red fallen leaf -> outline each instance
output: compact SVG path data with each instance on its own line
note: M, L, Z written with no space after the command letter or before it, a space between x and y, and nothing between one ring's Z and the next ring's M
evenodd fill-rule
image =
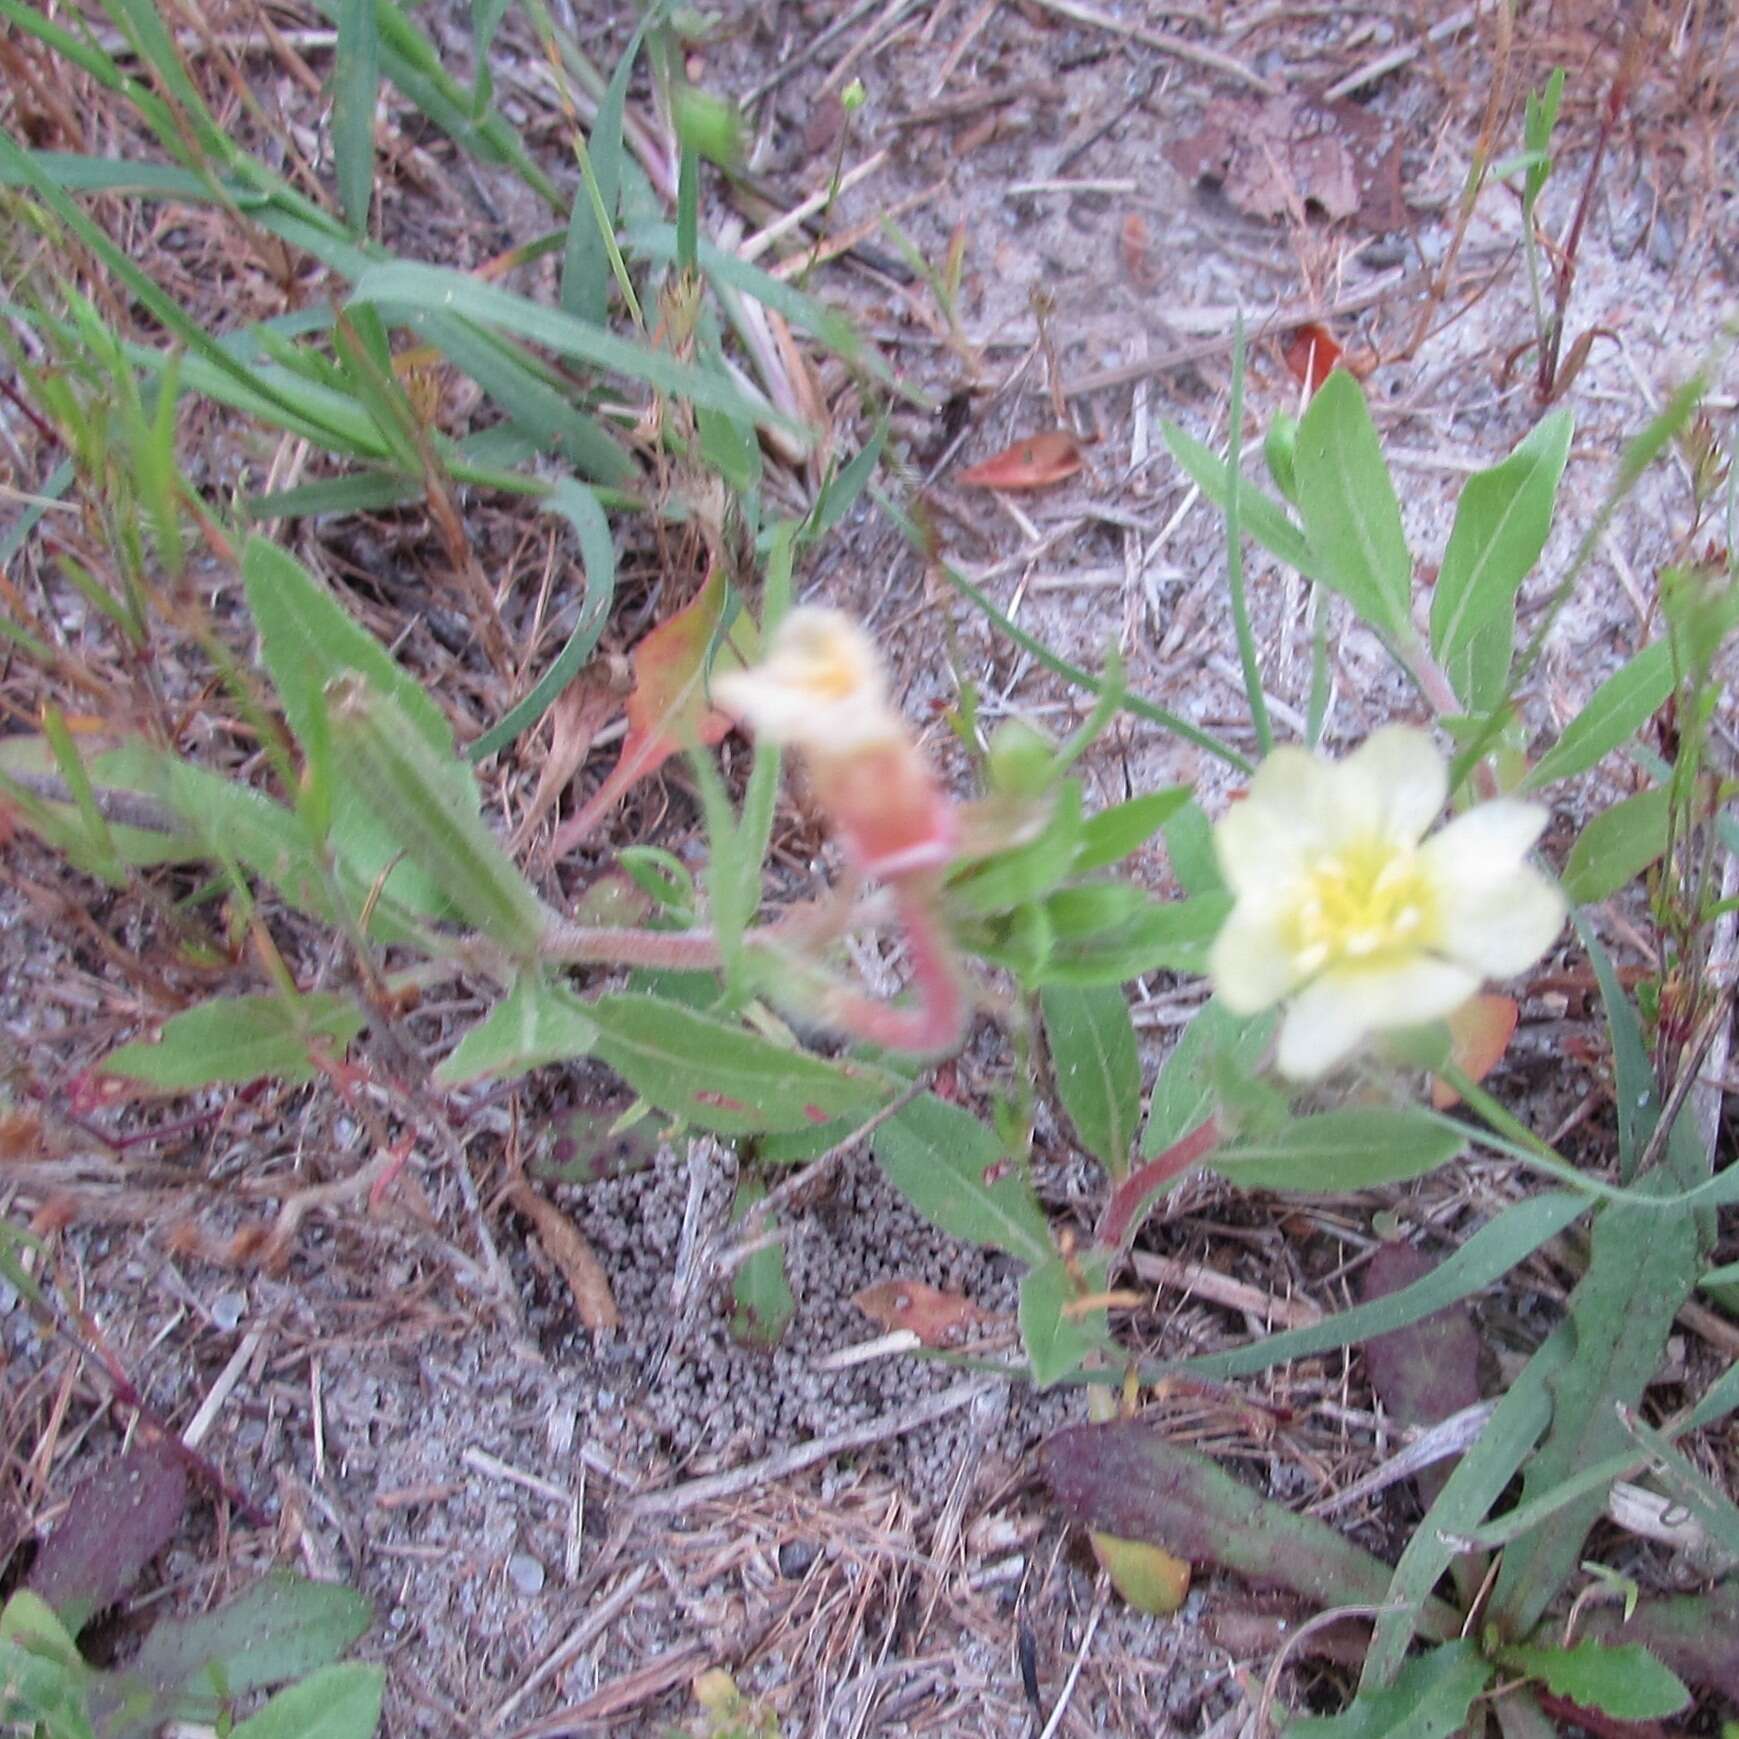
M914 1332L925 1347L936 1348L956 1344L972 1327L990 1320L990 1316L967 1298L916 1281L894 1280L867 1287L853 1296L852 1304L886 1330Z
M1317 323L1307 323L1294 329L1283 347L1283 358L1292 374L1314 394L1344 356L1341 348L1323 326Z
M1448 1017L1451 1040L1451 1058L1475 1083L1483 1079L1502 1057L1518 1022L1519 1006L1512 998L1496 994L1479 994ZM1459 1102L1460 1095L1438 1078L1432 1084L1432 1101L1437 1110L1447 1110Z
M992 457L960 473L957 481L964 485L1007 490L1039 489L1061 482L1082 469L1083 462L1081 439L1068 430L1053 430L1020 440Z
M728 733L732 721L706 705L707 658L726 604L727 584L723 569L714 569L694 601L647 633L630 656L636 682L626 706L628 729L615 767L588 801L553 837L548 852L552 859L572 849L618 803L629 788L693 742L712 747ZM738 661L723 648L719 660L726 667Z

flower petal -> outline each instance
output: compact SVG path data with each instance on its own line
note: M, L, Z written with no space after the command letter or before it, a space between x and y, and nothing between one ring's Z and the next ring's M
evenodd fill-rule
M1305 859L1331 842L1323 824L1330 811L1334 769L1300 747L1284 746L1273 751L1260 765L1242 801L1234 803L1213 829L1216 854L1228 885L1239 896L1249 893L1268 894L1299 868Z
M1549 818L1542 807L1501 798L1472 809L1439 832L1422 848L1421 863L1437 892L1439 921L1438 947L1446 955L1494 978L1509 977L1527 968L1549 948L1563 925L1567 905L1559 889L1524 860Z
M1441 811L1448 794L1448 772L1444 761L1426 732L1407 726L1387 726L1373 733L1337 770L1337 822L1351 838L1374 832L1399 843L1413 844L1420 840Z
M1323 973L1303 990L1289 1008L1280 1033L1277 1061L1281 1073L1295 1080L1315 1080L1346 1058L1372 1032L1421 1024L1451 1013L1479 989L1479 973L1449 962L1422 958L1392 966L1337 969Z
M1441 902L1439 946L1444 954L1490 978L1503 979L1523 972L1549 950L1561 931L1566 917L1566 899L1555 884L1525 864L1501 879L1447 889Z
M1208 973L1216 994L1237 1015L1255 1014L1277 1002L1294 988L1298 977L1288 945L1280 927L1278 909L1260 899L1240 899L1218 933L1209 955Z

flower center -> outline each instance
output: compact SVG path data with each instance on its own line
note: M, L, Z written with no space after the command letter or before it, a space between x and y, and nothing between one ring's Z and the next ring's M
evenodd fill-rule
M1415 954L1430 945L1438 926L1435 892L1415 847L1374 836L1317 857L1306 870L1287 920L1287 939L1300 973L1314 973L1327 966L1389 963L1398 955Z

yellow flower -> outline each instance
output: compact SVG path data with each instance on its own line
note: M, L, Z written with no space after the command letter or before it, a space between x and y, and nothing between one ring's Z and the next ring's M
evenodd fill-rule
M816 797L830 814L854 863L865 874L896 876L942 865L953 853L956 837L953 813L888 694L884 666L873 643L860 626L838 610L801 606L788 614L772 638L760 665L714 677L713 697L719 706L759 735L796 749L805 760Z
M1216 852L1236 902L1211 951L1209 971L1216 992L1232 1011L1249 1015L1291 997L1279 1037L1278 1066L1290 1079L1316 1079L1352 1053L1369 1034L1439 1020L1469 1000L1486 977L1504 978L1524 970L1552 944L1564 921L1565 903L1558 889L1525 861L1548 819L1543 808L1507 799L1481 804L1425 839L1447 796L1447 767L1423 731L1388 726L1337 765L1293 747L1279 748L1262 763L1247 793L1215 827Z

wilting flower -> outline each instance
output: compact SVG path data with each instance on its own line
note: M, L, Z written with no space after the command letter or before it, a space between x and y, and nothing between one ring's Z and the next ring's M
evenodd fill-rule
M1444 1017L1469 1000L1486 977L1503 978L1524 970L1550 946L1563 924L1566 906L1557 888L1525 860L1547 821L1544 809L1506 798L1481 804L1425 839L1447 796L1447 767L1424 732L1388 726L1337 765L1294 747L1279 748L1263 762L1248 791L1215 828L1215 850L1236 902L1211 951L1210 973L1216 992L1233 1011L1249 1015L1291 997L1279 1038L1278 1068L1294 1080L1323 1075L1375 1031L1419 1025Z
M806 761L814 794L831 817L853 861L864 873L888 877L943 865L954 852L955 827L952 809L889 697L881 658L863 629L839 611L816 607L793 609L771 639L761 664L714 678L713 699L757 734L796 749Z

